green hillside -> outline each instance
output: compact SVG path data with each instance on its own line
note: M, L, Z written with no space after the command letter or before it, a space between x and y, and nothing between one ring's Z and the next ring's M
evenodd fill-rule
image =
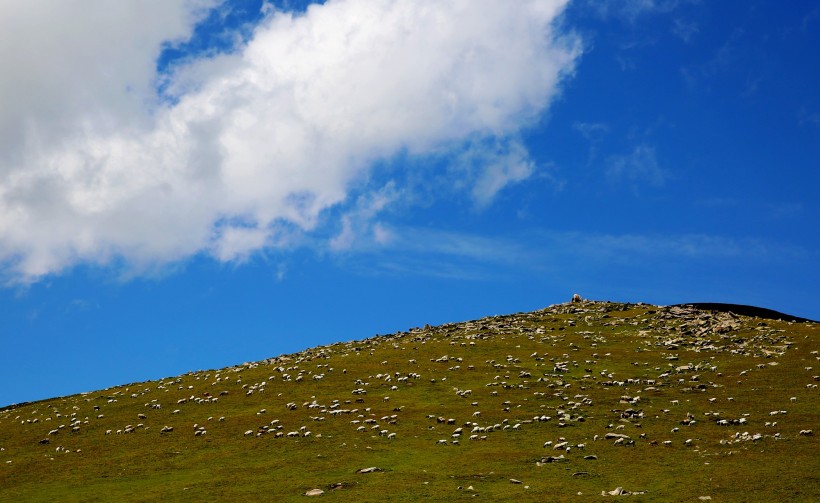
M325 346L255 362L0 409L0 501L281 501L325 498L340 501L490 500L549 501L617 500L656 501L820 501L820 330L817 323L780 321L691 308L581 301L563 304L536 311L443 325Z

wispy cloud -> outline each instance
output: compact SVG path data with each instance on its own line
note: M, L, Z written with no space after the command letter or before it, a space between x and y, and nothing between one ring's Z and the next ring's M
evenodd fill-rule
M742 238L708 234L677 234L619 233L535 230L491 236L479 236L461 232L407 227L390 227L392 239L378 244L359 242L357 254L344 256L361 271L402 275L444 277L468 280L483 280L532 274L562 274L569 270L576 276L583 271L624 267L649 268L677 262L681 265L733 263L788 263L792 261L806 261L811 254L800 247L782 243L774 243L754 237Z
M600 136L608 132L609 128L606 124L595 122L585 122L577 121L573 123L573 128L581 133L587 140L596 141L600 139Z
M812 10L807 14L803 18L801 22L800 28L803 33L810 33L814 29L812 26L820 21L820 6Z
M820 112L811 111L806 107L802 107L798 113L798 125L802 127L807 125L814 127L820 126Z
M330 250L337 251L352 250L358 241L371 242L377 246L392 240L392 235L375 217L400 196L394 182L389 182L379 190L366 193L358 197L356 203L353 208L343 214L340 219L341 229L337 235L330 240L329 244Z
M513 139L508 139L504 141L474 142L458 155L452 167L461 183L471 188L470 192L474 201L479 208L483 208L489 205L503 188L527 179L536 171L536 165L530 158L527 149L520 141Z
M390 237L379 241L362 239L356 242L354 253L334 256L363 273L420 276L467 280L497 279L508 274L508 268L537 263L537 253L526 244L510 237L500 236L483 236L462 232L428 228L383 225L382 230Z
M771 203L766 205L769 215L770 220L777 220L790 219L798 216L805 210L803 203L799 202L782 202L778 203Z
M583 122L577 121L573 123L573 128L581 134L589 143L588 165L596 160L598 156L601 142L603 141L603 137L609 132L609 126L603 123L595 122Z
M735 68L743 57L742 55L749 43L745 40L748 36L743 28L735 28L724 43L714 52L711 58L702 63L682 68L681 73L689 87L696 87L709 84L712 79L719 75L725 74ZM751 90L750 84L756 80L748 75L744 84L745 92Z
M434 2L341 0L314 6L299 14L270 10L254 29L243 28L234 51L187 58L158 75L155 62L163 47L187 40L196 24L218 1L158 1L147 6L89 0L81 11L68 3L3 2L0 6L0 28L15 48L0 49L0 65L9 70L0 81L0 262L15 278L32 280L80 263L164 264L205 252L218 260L240 260L261 249L278 246L291 231L313 232L332 208L351 203L351 190L369 179L375 163L388 162L400 153L414 158L459 151L470 174L468 191L478 206L490 204L499 191L532 175L537 169L515 137L546 111L581 53L577 38L556 32L552 22L564 9L565 0L507 2L492 0ZM331 238L336 248L347 247L357 216L339 210L341 233ZM372 235L388 235L374 225Z
M668 172L659 165L654 147L644 144L636 146L629 154L609 156L605 173L610 182L618 184L628 184L636 193L643 184L658 187L664 185L669 176Z
M669 13L684 4L696 3L700 0L582 0L580 3L601 17L615 17L631 23L635 22L642 16L656 14Z
M95 302L80 298L76 298L69 301L64 309L64 313L68 314L87 311L95 309L99 309L99 304Z
M690 43L694 37L699 33L699 26L694 22L686 21L682 19L675 19L673 23L672 33L686 43Z
M736 198L730 197L713 197L711 198L695 200L693 204L697 207L714 208L718 208L737 207L742 202Z

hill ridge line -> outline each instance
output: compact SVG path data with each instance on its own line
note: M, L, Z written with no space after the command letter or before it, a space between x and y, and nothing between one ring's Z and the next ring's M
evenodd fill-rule
M331 347L336 345L367 341L379 338L390 339L442 328L455 329L462 325L495 319L546 312L557 309L594 305L600 305L625 310L635 307L647 307L661 309L694 309L698 311L728 313L741 316L798 323L820 323L815 320L794 316L766 308L747 305L727 303L684 303L668 305L656 305L643 302L621 302L575 298L570 301L551 305L533 311L491 315L476 319L444 323L433 326L427 324L422 327L412 327L406 330L346 341L339 341L307 348L291 353L284 353L276 356L253 361L227 365L221 368L190 370L179 375L185 375L199 372L221 370L260 364L272 364L282 362L284 358L292 358L309 352ZM0 412L38 403L79 395L86 395L124 386L131 386L177 376L165 376L155 379L116 384L101 389L16 403L0 406Z

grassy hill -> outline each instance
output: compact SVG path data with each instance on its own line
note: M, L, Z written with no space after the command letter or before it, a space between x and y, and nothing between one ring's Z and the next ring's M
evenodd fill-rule
M536 501L630 500L647 501L820 501L820 328L817 323L774 320L685 307L581 301L553 306L542 310L424 328L321 347L255 362L0 409L0 501L304 501L311 489L334 501L503 500Z

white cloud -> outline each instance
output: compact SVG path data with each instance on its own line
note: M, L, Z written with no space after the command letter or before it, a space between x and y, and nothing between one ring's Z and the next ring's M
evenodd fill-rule
M12 43L0 50L0 134L0 262L18 279L35 279L81 262L103 264L119 258L131 264L162 264L204 252L220 260L233 260L278 243L282 227L312 231L325 211L348 200L353 188L366 186L374 162L389 160L399 152L420 156L433 155L484 137L510 145L506 162L490 155L471 189L477 201L486 204L505 185L528 177L534 166L510 138L542 114L558 91L561 78L571 73L580 50L576 38L557 35L551 24L564 8L565 0L497 1L433 1L342 0L311 6L303 16L274 11L257 26L248 42L234 53L190 61L167 75L156 75L155 62L164 44L185 40L212 1L88 2L3 2L0 6L0 29ZM174 100L161 100L154 87L161 80Z
M0 45L0 62L4 75L0 82L0 173L6 174L17 163L37 161L25 155L37 153L32 150L68 140L68 135L78 128L93 126L96 132L106 132L143 125L149 116L146 112L158 105L154 91L155 63L164 43L181 42L189 36L193 25L206 13L206 8L215 4L215 0L112 2L104 0L68 0L57 2L38 0L0 1L0 30L6 43Z
M269 231L255 227L251 228L235 227L226 227L216 241L213 252L219 260L228 261L245 258L251 252L264 247L268 239Z

